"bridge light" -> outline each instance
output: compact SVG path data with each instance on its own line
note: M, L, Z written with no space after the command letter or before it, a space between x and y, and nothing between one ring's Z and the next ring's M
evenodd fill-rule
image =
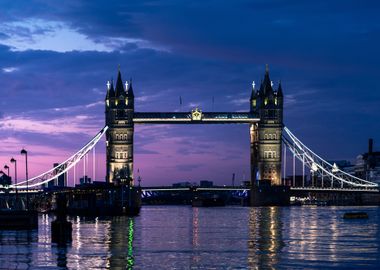
M338 167L336 164L337 163L334 163L332 168L332 172L335 173L339 172L339 168Z
M311 168L311 170L312 172L316 172L318 169L318 167L315 162L313 162Z

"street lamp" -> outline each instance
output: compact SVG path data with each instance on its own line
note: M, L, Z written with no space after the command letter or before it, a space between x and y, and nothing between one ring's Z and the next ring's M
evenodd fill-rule
M10 161L11 163L15 163L15 187L17 184L17 162L15 158L14 160L13 156ZM18 190L16 186L16 199L18 196Z
M10 169L8 165L4 165L4 169L8 170L7 171L7 176L9 176L10 177L9 173L10 175L9 169Z
M20 153L22 154L20 155L25 155L25 159L26 165L25 164L26 172L26 202L27 210L29 210L29 202L28 185L28 158L27 151L24 149L22 149Z

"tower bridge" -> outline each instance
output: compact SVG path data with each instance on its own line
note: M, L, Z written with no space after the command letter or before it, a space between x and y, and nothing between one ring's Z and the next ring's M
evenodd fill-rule
M263 180L267 181L274 185L281 185L281 172L283 113L283 95L281 83L275 91L272 82L269 77L269 70L266 66L265 76L260 88L256 89L253 82L250 100L250 110L246 112L202 112L200 108L195 108L190 112L134 112L134 92L131 80L125 83L125 88L119 70L115 87L113 81L107 83L107 91L105 103L106 124L108 128L106 133L107 147L107 174L106 178L108 182L114 182L114 179L123 179L128 182L133 182L133 137L135 124L248 124L250 132L251 158L251 179L252 183Z
M138 124L246 124L250 143L250 167L251 193L259 196L270 197L275 200L281 197L284 190L290 191L288 187L284 187L283 179L287 176L287 148L293 156L293 190L297 191L294 180L295 174L295 161L298 160L302 164L303 176L307 171L315 178L321 180L321 187L307 186L303 178L302 190L320 188L324 190L352 190L359 191L378 190L378 185L342 171L334 164L330 164L300 141L283 123L283 111L284 97L281 82L275 89L270 79L268 66L266 68L264 78L258 89L253 82L250 97L247 101L250 109L244 112L203 112L199 107L187 112L135 112L135 95L131 79L124 84L119 69L116 82L108 81L105 100L105 125L95 137L76 153L54 168L37 176L10 186L10 188L20 189L31 188L39 189L41 185L53 180L71 169L93 149L102 136L106 135L106 183L112 183L134 185L134 153L133 149L134 139L134 126ZM266 189L272 189L272 193L259 194Z

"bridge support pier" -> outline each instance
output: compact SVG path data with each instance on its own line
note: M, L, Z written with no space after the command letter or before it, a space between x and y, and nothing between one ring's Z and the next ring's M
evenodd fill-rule
M260 184L252 186L250 192L250 206L286 206L290 205L290 189L288 186L270 185L270 182L262 180Z
M52 242L65 245L66 243L71 241L72 239L72 223L68 221L67 221L66 217L67 211L67 203L66 194L62 193L58 193L60 194L57 194L57 206L56 213L57 217L56 220L52 221L51 226L51 236Z

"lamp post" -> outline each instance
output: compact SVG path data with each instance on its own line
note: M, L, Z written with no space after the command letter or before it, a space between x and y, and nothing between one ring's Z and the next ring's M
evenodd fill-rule
M7 176L10 177L10 176L9 173L10 175L9 169L10 169L8 165L4 165L4 169L8 170L7 171Z
M24 149L22 149L20 153L22 154L20 155L25 155L25 159L26 165L25 164L26 172L26 206L28 211L29 209L29 202L28 185L28 158L27 151Z
M15 187L17 184L17 162L15 158L14 160L13 156L10 161L11 163L15 163ZM16 198L18 198L18 190L16 186Z

